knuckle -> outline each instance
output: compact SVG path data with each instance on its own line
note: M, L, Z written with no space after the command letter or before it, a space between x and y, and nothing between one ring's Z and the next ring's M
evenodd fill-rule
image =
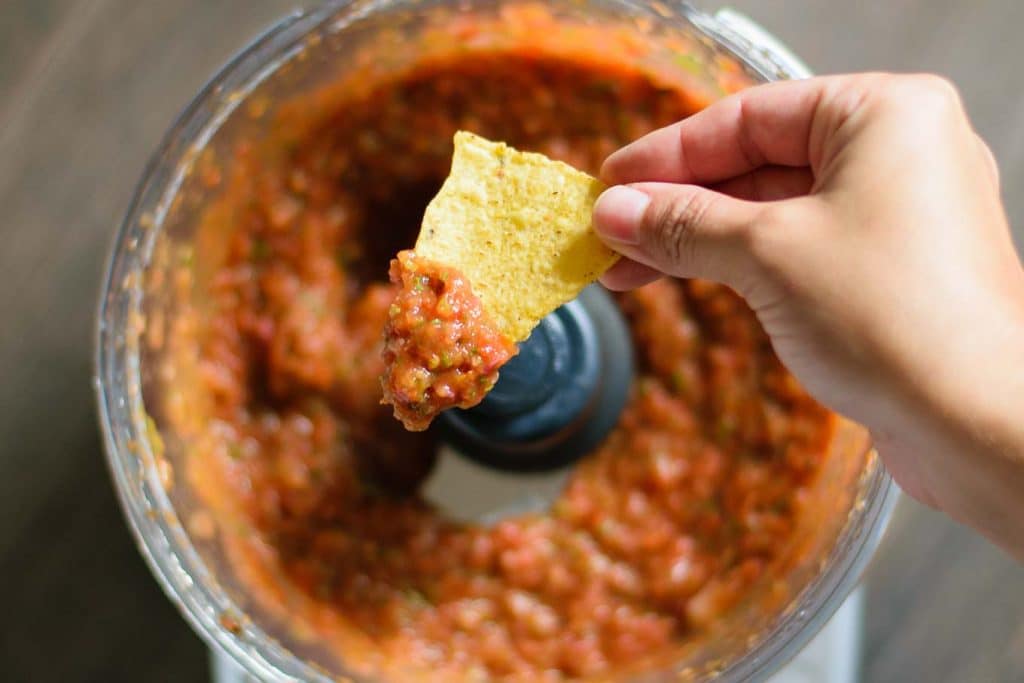
M1000 184L1000 170L998 162L991 148L980 135L976 134L974 136L980 153L992 178L997 186Z
M961 97L957 86L950 80L942 76L934 74L918 74L914 75L898 77L894 82L893 95L901 99L910 98L917 107L924 111L940 114L960 113L963 108Z
M696 252L700 228L704 225L710 207L709 198L702 193L688 193L684 196L676 197L656 208L653 223L654 230L650 231L649 236L653 243L652 247L665 254L675 262L683 262L692 260Z
M959 103L960 99L959 91L956 85L949 79L943 76L934 74L923 74L915 77L919 83L921 88L936 97L949 102Z

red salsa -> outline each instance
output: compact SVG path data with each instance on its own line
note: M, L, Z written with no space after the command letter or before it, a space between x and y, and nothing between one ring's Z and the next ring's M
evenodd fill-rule
M381 403L380 377L386 370L385 395L413 429L424 425L434 409L476 401L515 348L488 331L475 300L456 274L419 261L406 252L387 276L390 256L413 244L424 208L448 173L452 134L462 128L596 172L607 154L645 132L685 117L705 104L680 83L656 78L625 56L610 66L617 43L577 29L575 41L539 44L557 31L529 26L519 47L486 43L467 23L455 44L473 46L311 95L281 115L280 133L243 143L212 181L220 195L201 221L197 253L216 260L194 271L204 304L184 316L173 339L184 366L198 358L197 374L178 373L198 399L181 402L172 418L189 443L189 481L216 521L217 539L255 604L352 671L389 680L558 681L634 669L706 633L759 585L771 580L802 517L832 435L834 417L809 397L780 364L753 313L728 288L700 281L662 281L618 298L632 329L640 369L619 425L599 448L578 463L550 509L485 524L450 520L423 497L422 488L434 467L438 446L430 432L408 432ZM390 329L386 348L379 330Z
M389 309L384 335L383 359L385 368L381 381L384 403L393 405L395 415L409 431L423 431L440 411L453 407L469 408L478 404L497 381L498 371L517 351L515 344L497 329L472 291L470 284L458 270L416 256L415 252L406 249L391 262L390 279L400 289Z

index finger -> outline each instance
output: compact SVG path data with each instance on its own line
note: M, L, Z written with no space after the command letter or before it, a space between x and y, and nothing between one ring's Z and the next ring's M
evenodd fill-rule
M717 102L684 120L651 133L610 155L601 169L601 177L606 183L661 182L699 184L717 183L748 173L766 165L802 167L811 165L818 151L812 149L822 138L814 129L832 99L831 94L842 88L845 77L821 77L806 80L778 82L747 89Z

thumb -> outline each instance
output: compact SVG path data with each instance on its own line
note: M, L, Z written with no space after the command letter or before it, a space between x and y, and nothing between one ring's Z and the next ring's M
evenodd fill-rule
M701 277L732 285L748 271L751 262L747 239L763 209L763 204L736 199L698 186L661 183L641 183L611 187L598 198L594 208L594 227L599 237L615 250L630 259L675 277Z

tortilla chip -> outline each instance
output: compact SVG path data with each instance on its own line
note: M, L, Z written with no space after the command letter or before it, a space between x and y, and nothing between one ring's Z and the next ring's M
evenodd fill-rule
M598 180L561 162L553 161L540 154L519 152L502 143L495 143L462 130L455 135L455 149L451 172L440 191L427 208L415 250L418 255L457 268L468 280L489 315L504 334L515 341L524 341L543 317L574 298L617 260L618 255L603 244L592 230L592 212L595 201L606 187Z

